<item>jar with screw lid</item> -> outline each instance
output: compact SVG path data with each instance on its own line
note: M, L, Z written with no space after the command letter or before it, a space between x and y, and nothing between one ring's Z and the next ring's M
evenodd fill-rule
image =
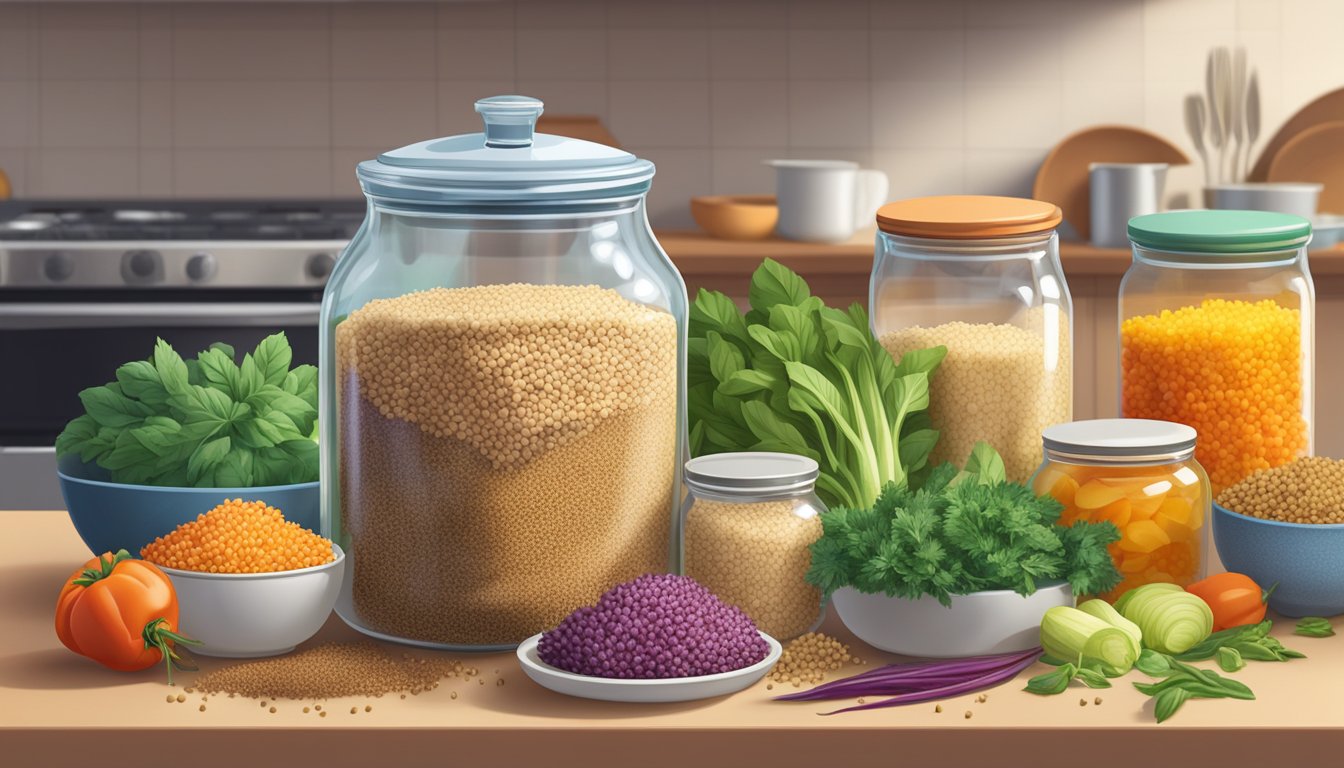
M686 462L684 478L688 493L683 505L682 534L684 572L723 600L743 610L764 633L784 641L816 629L824 616L823 593L805 579L811 563L811 546L822 534L821 514L826 508L813 491L819 466L812 458L783 453L743 452L705 455Z

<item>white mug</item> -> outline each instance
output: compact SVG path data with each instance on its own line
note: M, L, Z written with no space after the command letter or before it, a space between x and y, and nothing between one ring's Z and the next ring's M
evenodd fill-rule
M806 160L772 160L765 163L776 169L779 216L776 233L787 239L816 242L835 242L849 239L858 230L874 222L877 209L886 201L889 184L887 176L879 171L859 168L856 163L844 161Z

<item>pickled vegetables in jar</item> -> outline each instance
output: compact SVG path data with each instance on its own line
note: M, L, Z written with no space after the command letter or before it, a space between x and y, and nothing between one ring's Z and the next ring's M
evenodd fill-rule
M1099 597L1112 601L1129 589L1149 583L1168 582L1185 585L1203 578L1210 497L1208 476L1194 458L1196 431L1190 427L1170 422L1138 419L1103 419L1055 425L1043 431L1045 461L1031 482L1035 493L1052 496L1064 506L1059 522L1067 526L1081 520L1111 522L1120 530L1121 538L1109 550L1124 580L1114 590Z

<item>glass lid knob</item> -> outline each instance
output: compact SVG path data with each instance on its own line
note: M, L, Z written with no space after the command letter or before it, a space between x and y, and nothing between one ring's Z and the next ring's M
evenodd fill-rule
M475 101L475 110L483 117L486 146L497 148L523 148L532 146L536 121L543 112L543 102L534 98L516 95L501 95Z

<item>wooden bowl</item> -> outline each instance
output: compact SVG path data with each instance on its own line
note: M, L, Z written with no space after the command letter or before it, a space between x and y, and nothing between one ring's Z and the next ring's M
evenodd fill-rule
M691 198L691 212L696 223L709 234L718 238L734 240L759 240L770 236L774 231L779 215L776 198L769 195L728 195L724 196L704 196Z

